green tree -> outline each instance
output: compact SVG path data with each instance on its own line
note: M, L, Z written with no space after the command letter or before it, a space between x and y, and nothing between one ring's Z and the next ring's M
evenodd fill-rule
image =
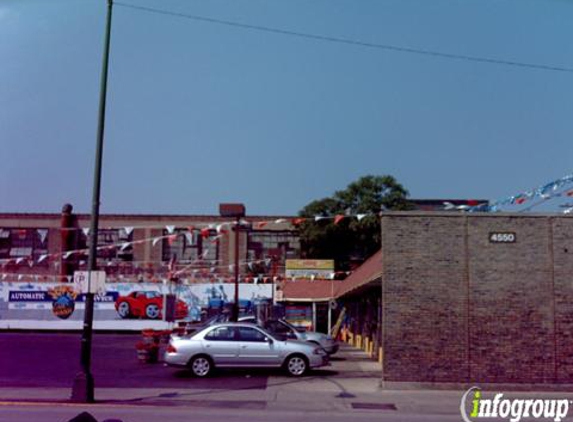
M379 250L381 234L379 212L384 209L393 210L406 210L411 208L406 198L408 194L407 190L390 175L378 176L368 175L361 178L347 186L344 190L336 191L333 196L313 201L304 207L298 214L302 217L307 217L344 215L353 216L360 214L367 214L359 222L357 218L344 218L336 225L332 219L327 219L316 221L310 220L301 224L300 231L303 254L306 258L319 259L334 259L338 270L348 270L351 260L364 260Z

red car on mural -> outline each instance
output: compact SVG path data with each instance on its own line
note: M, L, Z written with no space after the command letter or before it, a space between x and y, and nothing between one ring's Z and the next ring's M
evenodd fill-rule
M128 295L118 297L115 303L116 310L121 318L137 318L158 319L162 317L163 300L163 296L160 292L154 291L134 291ZM186 303L180 300L176 300L175 307L175 319L181 319L186 317L189 311Z

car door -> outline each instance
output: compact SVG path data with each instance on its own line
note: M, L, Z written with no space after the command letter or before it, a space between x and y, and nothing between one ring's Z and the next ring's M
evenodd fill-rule
M219 326L214 328L204 335L202 343L203 343L203 350L211 356L216 366L227 366L239 364L239 347L238 334L235 327L229 326Z
M281 362L280 357L280 346L277 342L270 338L262 331L254 327L238 327L239 335L239 361L242 366L279 366Z

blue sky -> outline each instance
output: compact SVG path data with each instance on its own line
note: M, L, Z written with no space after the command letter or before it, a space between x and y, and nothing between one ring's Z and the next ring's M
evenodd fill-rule
M484 198L496 200L527 190L573 172L573 74L408 54L236 28L146 12L118 5L114 7L101 206L103 213L213 214L221 202L244 202L249 214L294 214L311 200L326 197L364 174L392 174L417 198ZM106 0L3 0L0 4L0 82L0 212L58 212L67 201L79 212L90 211L101 62ZM573 68L573 1L546 0L125 0L125 3L281 29L440 52Z

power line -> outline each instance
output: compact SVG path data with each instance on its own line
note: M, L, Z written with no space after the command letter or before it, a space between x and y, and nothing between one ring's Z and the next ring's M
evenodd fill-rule
M352 39L330 36L299 32L266 26L248 24L203 16L170 11L163 9L154 8L126 3L119 1L115 1L114 4L128 8L169 16L244 29L291 36L302 38L349 45L405 53L429 56L447 59L463 60L467 61L525 68L540 70L573 73L573 68L522 62L501 59L455 54L423 49L411 48L388 44L373 43Z

